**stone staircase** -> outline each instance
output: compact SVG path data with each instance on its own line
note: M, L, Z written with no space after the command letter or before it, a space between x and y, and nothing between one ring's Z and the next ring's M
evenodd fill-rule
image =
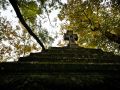
M116 56L111 53L105 52L99 49L87 49L80 47L75 48L65 47L52 47L47 50L43 52L36 53L32 53L28 56L19 58L19 62L7 63L0 63L0 90L2 88L6 90L36 90L34 89L43 90L72 90L87 89L106 90L110 88L113 89L120 89L120 56Z
M102 50L98 49L88 49L80 47L76 48L62 47L56 48L58 47L54 47L50 48L47 50L43 52L37 53L31 53L29 56L25 57L21 57L19 60L19 62L50 62L54 63L52 62L57 63L120 63L120 56L116 56L112 53L104 52Z

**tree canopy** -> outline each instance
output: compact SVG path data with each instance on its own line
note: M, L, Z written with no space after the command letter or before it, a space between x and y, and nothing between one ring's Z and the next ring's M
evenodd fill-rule
M66 20L66 24L65 22L62 26L62 28L68 30L72 30L79 34L79 38L79 42L78 40L79 45L86 47L97 48L101 48L104 50L111 51L111 49L114 53L114 51L119 52L120 36L120 9L119 11L120 4L119 0L69 0L67 4L65 4L61 11L61 12L58 16L60 20Z
M50 36L48 32L45 28L42 28L42 22L41 22L44 18L40 16L46 13L47 15L48 21L51 23L49 15L53 9L60 10L60 12L58 15L59 20L64 21L61 25L61 31L66 30L72 30L78 34L79 38L77 43L81 46L88 48L98 48L102 49L106 51L111 51L115 53L116 54L120 55L120 26L120 9L119 11L120 5L120 1L118 0L67 0L67 3L63 3L63 1L61 0L4 0L0 1L0 9L5 10L7 9L10 4L13 8L19 20L19 25L16 26L16 28L13 28L11 24L8 20L3 17L0 17L0 30L1 28L0 34L0 38L1 42L0 46L2 46L2 48L0 48L1 52L0 52L3 56L5 54L4 53L8 52L7 56L13 55L13 51L18 54L18 58L21 54L24 54L30 52L34 49L35 50L39 50L37 44L33 41L32 36L39 44L41 48L42 46L42 50L46 49L45 45L47 45L53 42L53 37ZM4 41L5 41L9 42L12 46L8 45L7 47L4 43ZM38 16L42 18L38 20ZM12 50L16 49L16 51ZM35 43L30 43L33 42Z

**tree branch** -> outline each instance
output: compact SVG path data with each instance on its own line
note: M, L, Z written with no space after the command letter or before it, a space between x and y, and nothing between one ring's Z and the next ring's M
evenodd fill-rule
M107 31L105 31L104 35L111 41L115 42L119 44L120 44L120 36L118 36ZM92 21L91 20L87 15L84 10L84 13L86 17L89 21L90 25L92 25ZM94 29L91 28L92 31L95 31L99 28L95 27L94 28ZM99 27L100 29L100 25L99 23Z
M9 1L11 4L16 13L16 14L20 21L27 30L30 35L33 36L33 37L39 44L42 48L42 50L45 50L45 48L43 44L36 35L32 32L31 28L27 25L20 11L16 0L9 0Z
M106 30L105 35L109 40L117 43L120 44L120 36L118 36L107 31Z

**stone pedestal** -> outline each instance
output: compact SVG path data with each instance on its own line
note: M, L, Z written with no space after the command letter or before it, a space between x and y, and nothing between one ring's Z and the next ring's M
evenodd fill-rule
M71 34L67 34L66 36L65 34L65 40L69 40L69 47L52 47L43 52L36 53L32 53L28 56L19 58L19 62L7 63L9 62L4 63L0 63L0 90L35 90L33 89L40 90L81 90L79 89L88 90L92 89L97 90L108 90L109 88L115 90L119 90L120 88L120 56L116 56L111 53L101 51L103 50L97 49L91 49L79 47L76 45L75 40L77 40L77 37Z

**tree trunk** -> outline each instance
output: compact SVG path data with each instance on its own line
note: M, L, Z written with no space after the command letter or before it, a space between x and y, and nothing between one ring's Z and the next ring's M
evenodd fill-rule
M33 37L39 44L42 48L43 52L45 49L45 48L43 44L39 39L33 32L31 29L26 23L20 11L16 0L9 0L9 1L11 4L16 13L16 14L20 21L27 30L30 35L33 36Z

